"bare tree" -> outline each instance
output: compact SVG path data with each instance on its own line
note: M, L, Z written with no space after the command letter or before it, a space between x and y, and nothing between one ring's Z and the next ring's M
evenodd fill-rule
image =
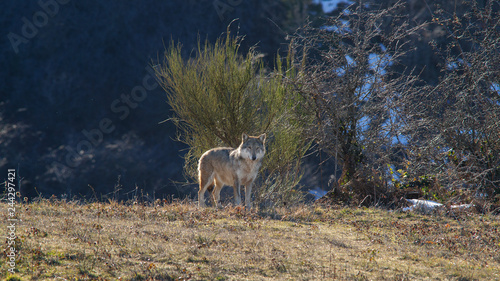
M466 13L462 15L444 10L438 11L434 16L434 24L440 25L447 33L449 42L444 49L435 44L437 50L445 62L442 66L440 81L436 86L428 86L426 90L419 95L405 96L405 114L408 126L404 129L410 140L408 152L409 160L407 170L411 178L427 175L434 177L438 183L454 194L486 199L498 202L500 195L500 13L500 2L495 0L487 1L480 7L478 3L462 4L468 6Z
M400 131L399 113L401 109L398 105L401 97L409 95L414 91L415 76L396 73L392 71L393 67L411 48L409 38L422 26L411 26L408 20L398 12L403 7L400 2L389 8L380 10L371 10L362 5L353 5L336 17L330 17L318 27L308 24L296 32L291 41L290 48L300 73L293 83L305 99L305 104L315 117L315 125L310 130L320 149L335 159L341 166L341 175L336 182L340 186L345 186L342 192L348 195L348 200L357 198L356 202L369 198L366 203L378 201L377 193L384 192L393 162L400 157L401 147L407 141L398 135ZM354 191L356 186L363 190Z

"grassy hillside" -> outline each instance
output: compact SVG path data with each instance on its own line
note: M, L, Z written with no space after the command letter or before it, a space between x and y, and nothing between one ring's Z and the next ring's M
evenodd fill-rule
M496 216L473 214L436 214L427 216L373 209L330 208L308 205L276 210L261 210L246 215L240 208L226 207L222 211L210 208L199 210L194 202L157 202L153 205L108 203L82 203L44 200L37 202L17 205L15 215L20 220L16 225L16 275L23 280L415 280L500 280L500 222ZM0 265L0 278L8 278L8 259L2 258ZM1 203L2 221L8 221L8 205ZM0 229L0 236L8 237L10 231L5 223Z

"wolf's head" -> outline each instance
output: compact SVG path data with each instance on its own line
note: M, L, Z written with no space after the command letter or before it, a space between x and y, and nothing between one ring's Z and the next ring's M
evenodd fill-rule
M242 136L242 142L239 147L240 152L240 156L245 159L252 160L260 160L264 157L265 151L265 144L266 134L262 134L258 137L250 136L244 133Z

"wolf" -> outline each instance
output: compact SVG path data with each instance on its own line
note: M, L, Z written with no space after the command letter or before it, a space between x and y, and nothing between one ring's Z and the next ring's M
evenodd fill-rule
M243 132L242 137L242 142L238 148L224 147L215 148L207 151L200 157L198 168L199 183L198 202L200 207L205 207L205 202L204 195L207 190L212 192L212 198L214 203L218 208L222 207L220 201L220 191L224 185L231 186L234 192L235 205L241 205L241 200L240 187L245 185L245 206L248 211L251 207L251 194L252 186L260 168L266 151L265 146L266 133L259 136L249 136Z

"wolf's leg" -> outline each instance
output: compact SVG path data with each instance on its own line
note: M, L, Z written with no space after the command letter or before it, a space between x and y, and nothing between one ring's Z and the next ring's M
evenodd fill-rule
M216 206L216 202L214 197L215 189L215 184L213 184L208 186L207 190L209 193L209 198L211 199L212 205L213 206L215 207Z
M204 194L206 190L206 188L203 188L202 184L200 182L200 189L198 193L198 197L199 205L200 209L202 207L206 207L205 202Z
M251 194L253 182L253 180L245 185L245 206L247 210L250 210L251 208Z
M239 181L240 180L235 180L233 187L232 185L233 189L234 197L235 201L235 205L237 206L241 205L241 187Z
M209 175L209 176L205 174L200 172L200 177L199 182L200 180L200 185L198 195L199 203L199 207L205 207L205 200L204 195L207 189L208 188L213 185L214 177L214 175L213 174Z
M220 182L216 180L215 182L215 186L213 191L214 205L215 206L219 207L217 208L222 208L222 206L220 200L220 193L223 186Z

